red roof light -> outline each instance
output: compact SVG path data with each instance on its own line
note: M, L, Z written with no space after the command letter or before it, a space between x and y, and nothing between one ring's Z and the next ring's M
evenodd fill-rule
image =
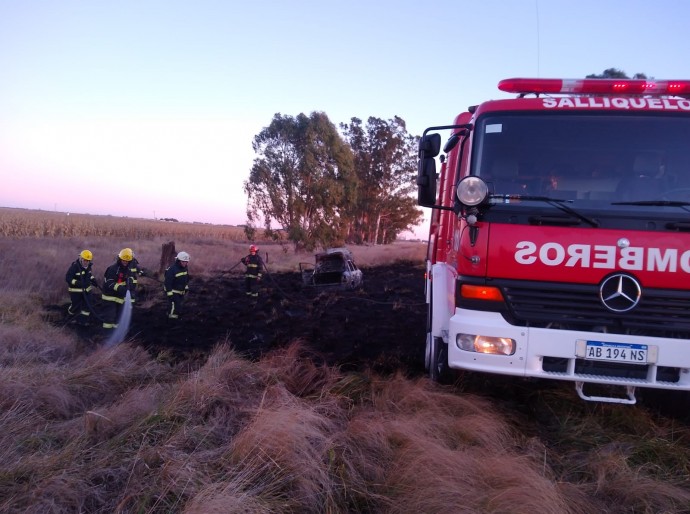
M500 81L498 87L505 92L523 94L533 93L538 94L542 93L551 94L614 94L637 95L677 95L690 94L690 80L652 81L641 79L557 79L513 78Z

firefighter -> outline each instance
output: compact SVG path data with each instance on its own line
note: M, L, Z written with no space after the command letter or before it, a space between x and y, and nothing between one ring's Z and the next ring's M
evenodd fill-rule
M191 256L186 252L182 251L177 254L176 259L174 264L165 270L164 281L164 290L169 303L168 314L168 318L173 320L181 318L182 313L184 296L188 293L189 289L188 283L190 278L188 272L188 264Z
M70 266L65 277L67 283L71 303L68 309L68 316L74 316L77 324L88 327L91 313L91 306L89 300L90 293L93 287L99 287L97 282L92 273L92 265L93 255L90 250L86 249L81 251L77 258Z
M262 272L265 268L264 264L261 258L258 254L258 246L251 244L249 250L249 254L241 259L241 263L246 266L245 279L246 294L252 298L258 298L258 282L261 280Z
M138 284L138 277L147 275L147 271L140 265L134 253L130 248L126 248L130 253L131 251L132 258L129 264L130 271L130 275L131 279L129 288L131 299L132 305L136 304L136 296Z
M123 307L126 300L127 291L129 290L131 277L130 264L133 258L132 250L128 248L124 248L117 255L114 263L106 269L104 276L104 282L102 290L102 298L104 306L103 319L103 328L107 333L118 327L118 321Z

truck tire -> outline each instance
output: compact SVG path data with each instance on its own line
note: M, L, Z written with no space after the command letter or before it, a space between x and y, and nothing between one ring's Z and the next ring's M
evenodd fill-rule
M433 297L434 296L430 295L430 301L427 309L426 340L425 356L424 369L428 373L430 369L431 356L430 351L431 353L432 324L433 302Z
M433 289L430 298L431 298L427 312L427 327L425 357L425 370L428 374L431 380L439 383L447 382L450 375L447 358L447 345L443 342L442 338L432 336L433 300Z
M429 333L428 342L429 368L428 367L429 376L433 382L448 383L450 374L448 365L447 348L446 344L440 337L432 337Z
M430 332L427 332L426 337L425 357L424 368L427 373L430 371L431 355L430 356L431 348L431 340L432 336Z

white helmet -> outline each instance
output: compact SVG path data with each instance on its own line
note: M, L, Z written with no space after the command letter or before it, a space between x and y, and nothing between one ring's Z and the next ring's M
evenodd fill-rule
M180 261L187 262L190 260L190 255L186 252L182 251L177 254L176 259Z

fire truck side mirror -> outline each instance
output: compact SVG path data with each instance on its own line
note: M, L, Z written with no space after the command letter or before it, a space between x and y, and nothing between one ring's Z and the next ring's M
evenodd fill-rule
M436 164L433 157L427 157L419 160L418 169L417 186L418 184L418 205L423 206L430 207L435 205L436 195Z
M435 204L436 190L436 178L437 180L435 158L439 155L441 147L441 135L437 133L423 135L419 142L419 157L417 182L418 190L418 205L425 206L431 207Z
M441 135L438 133L434 133L425 135L420 139L419 144L419 155L420 159L432 157L436 157L440 153L441 145Z

